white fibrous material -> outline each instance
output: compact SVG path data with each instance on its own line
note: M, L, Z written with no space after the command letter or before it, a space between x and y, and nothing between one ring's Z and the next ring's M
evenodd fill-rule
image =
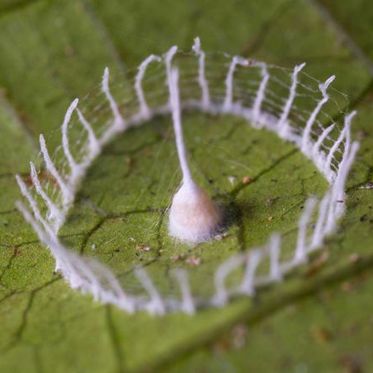
M31 163L31 187L17 175L18 185L26 203L18 202L17 207L34 230L43 244L48 247L56 262L56 268L71 287L91 295L100 302L112 304L128 312L144 310L152 314L163 314L172 310L192 314L202 307L221 307L236 295L251 296L262 287L283 280L284 276L306 261L311 253L321 249L326 237L332 234L345 210L345 184L360 144L351 140L350 128L355 112L343 115L340 101L344 96L330 87L334 76L321 83L302 72L304 64L298 65L291 71L257 61L220 54L208 54L202 50L200 40L196 37L192 54L182 54L174 46L162 57L151 55L140 64L130 91L131 99L123 102L109 81L109 69L105 69L101 86L102 99L98 107L80 107L77 99L69 106L62 124L62 160L50 156L44 137L40 135L40 150L46 170L54 180L53 184L41 179L35 165ZM283 139L290 142L312 161L328 182L329 188L320 200L311 196L306 202L298 223L297 238L290 255L282 256L282 234L274 233L263 247L240 251L217 266L214 277L209 279L214 289L212 295L203 297L194 295L188 270L177 269L172 273L178 296L162 294L146 268L136 268L134 274L142 293L127 291L108 267L94 259L79 255L62 243L58 235L86 172L107 143L133 126L137 126L159 115L172 115L174 123L181 130L181 112L193 110L213 115L228 114L242 118L255 128L262 128L273 132ZM208 196L192 181L183 143L178 149L184 180L175 196L170 211L169 231L173 236L196 242L209 239L219 224L220 213ZM98 124L94 117L106 105L112 118ZM77 141L73 133L80 126L79 151L73 151L71 144ZM228 278L240 268L241 278L233 286ZM157 75L150 74L149 65L157 65ZM154 88L150 91L144 88L149 81ZM302 108L297 107L297 100L303 100ZM257 269L265 262L265 272ZM195 212L193 202L200 208ZM189 226L185 229L186 214ZM343 118L340 122L332 118Z
M176 144L180 165L182 172L183 178L181 186L173 198L169 213L169 231L172 236L181 240L192 243L198 243L209 240L216 234L222 219L222 215L217 205L209 198L208 194L193 181L187 158L183 137L181 122L180 100L178 88L178 69L172 69L168 77L168 81L170 94L170 103L173 120Z

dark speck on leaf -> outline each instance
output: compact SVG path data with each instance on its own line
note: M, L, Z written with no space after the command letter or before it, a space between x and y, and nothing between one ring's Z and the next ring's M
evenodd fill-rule
M345 355L340 359L341 363L341 365L345 368L345 372L348 373L363 373L363 369L361 360L356 356L350 355Z

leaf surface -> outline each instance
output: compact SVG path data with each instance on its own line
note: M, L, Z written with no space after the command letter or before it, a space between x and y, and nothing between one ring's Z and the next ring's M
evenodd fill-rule
M218 373L222 368L239 370L244 366L256 371L299 371L304 364L311 371L336 372L358 360L367 372L372 369L371 338L367 332L372 300L367 289L371 281L372 190L360 188L372 180L372 80L367 61L341 40L339 29L325 18L318 8L306 1L235 1L233 5L223 1L160 2L148 1L40 1L0 3L0 124L1 184L0 231L0 371L5 372L84 372L142 371L152 367L161 372L165 364L176 371L195 371L199 366ZM334 86L348 93L360 113L353 130L362 145L349 185L349 208L339 231L325 246L330 258L315 271L312 262L282 284L260 295L256 303L242 299L222 309L203 311L192 317L176 314L156 319L142 313L130 316L111 306L103 306L70 289L54 271L54 263L47 250L39 245L34 234L14 209L14 203L19 195L12 173L27 173L29 160L37 160L37 137L43 131L52 150L60 143L60 125L71 98L84 96L100 79L104 65L124 74L150 53L163 53L174 43L188 50L195 35L200 36L205 48L243 55L286 66L306 61L308 72L322 81L334 73L338 76ZM248 138L266 143L260 155L253 145L243 162L249 162L250 170L235 165L224 178L217 169L210 169L204 162L208 146L201 149L191 133L187 137L193 146L193 164L201 182L207 183L209 172L219 188L227 188L227 176L256 175L266 168L271 170L245 190L255 213L247 217L245 245L260 244L272 228L291 230L299 213L298 207L309 190L323 191L323 181L299 154L290 155L277 165L276 160L291 152L291 147L261 133L247 129ZM117 140L94 165L82 189L78 205L70 217L75 225L67 225L62 233L66 241L89 250L94 241L115 237L105 250L111 254L128 234L128 224L118 219L106 222L90 237L90 232L100 218L87 203L87 197L111 212L123 212L138 207L138 193L121 193L123 187L137 191L145 174L153 171L151 160L133 164L138 177L124 179L128 169L126 157L142 158L158 150L160 161L167 159L172 142L163 141L169 125L166 120L147 124L147 128ZM330 13L370 59L368 29L371 22L369 3L357 2L352 10L346 0L335 5L327 4ZM229 135L231 119L223 117L209 127L210 140L224 135L229 159L236 159L244 145L238 133ZM178 178L170 166L166 178L154 184L162 193L143 200L145 208L166 206L170 190L177 188ZM238 323L248 323L250 339L243 349L220 348L221 336ZM268 207L259 208L267 198L266 185L277 178L278 191L269 191L281 200L273 208L273 222L268 222ZM231 237L221 243L226 254L232 246L237 251L241 239L233 226ZM158 215L146 214L146 220L138 215L131 217L133 222L153 226L160 220ZM289 196L285 198L287 173L298 165L304 170L295 175ZM191 116L185 119L189 126L200 130L207 118ZM217 256L211 251L201 253L205 263L213 263ZM351 260L351 254L361 255L360 261ZM332 337L324 343L325 335L327 329ZM216 124L222 124L223 133L216 131ZM276 156L270 157L271 149L276 149Z

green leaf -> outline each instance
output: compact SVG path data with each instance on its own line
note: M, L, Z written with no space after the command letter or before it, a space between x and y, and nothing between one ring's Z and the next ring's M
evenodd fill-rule
M371 248L372 194L370 189L359 189L372 180L371 76L368 68L369 54L362 58L351 45L340 43L340 34L348 19L346 31L363 52L369 51L369 31L371 6L361 1L352 6L345 1L328 6L331 17L336 13L339 29L307 1L191 1L187 2L121 1L116 0L50 1L0 2L0 84L2 93L0 103L1 200L0 215L0 371L5 372L87 372L107 372L152 369L163 372L166 365L176 371L228 371L300 371L337 372L357 360L367 372L372 365L371 337L368 332L369 310L372 305L368 288L371 281ZM320 80L336 73L336 87L348 93L360 112L354 131L362 145L349 185L349 208L338 233L325 245L329 256L325 263L318 257L283 283L259 295L255 302L240 300L222 309L201 311L194 317L178 314L156 318L140 313L130 316L113 307L100 305L89 297L72 290L55 274L53 260L14 208L18 193L12 173L27 173L29 159L37 159L37 136L44 131L50 148L55 148L60 142L60 124L69 101L76 96L83 97L100 79L104 66L126 73L150 53L164 53L173 43L189 50L193 37L198 35L206 49L239 54L286 66L307 61L307 71ZM159 211L105 220L95 229L102 219L95 205L109 212L124 213L140 207L164 208L178 183L174 151L168 135L168 122L165 118L129 132L110 146L91 168L63 234L65 241L92 254L92 243L101 242L99 255L106 261L130 234L136 236L127 258L119 252L118 271L125 269L129 260L138 263L135 244L149 244L159 249L156 230L160 227L165 260L152 263L156 276L169 265L173 246L167 241L165 221L161 225ZM237 224L231 227L230 236L218 243L220 255L225 256L245 245L261 244L272 229L292 230L305 194L324 191L325 183L309 163L290 146L267 134L244 127L241 121L227 117L214 119L192 114L185 117L187 140L191 147L194 171L213 194L230 189L226 176L255 176L268 169L259 179L243 190L241 198L249 203L253 212L243 218L243 235ZM216 354L221 336L238 323L249 325L248 342L241 350L226 348ZM206 244L207 250L197 249L202 258L201 273L208 273L219 258L213 250L215 244ZM227 175L222 175L220 168L205 164L206 152L212 148L217 162L230 158L250 166L227 164ZM145 179L157 193L140 195ZM269 207L264 203L273 196L280 197L271 207L272 220L268 221ZM249 140L244 142L240 132L230 131L232 124L244 131ZM145 226L155 227L146 239L140 234ZM198 138L203 134L210 147L200 147ZM163 169L164 178L158 176L154 162ZM156 250L152 249L142 260L151 260ZM208 284L196 277L202 292ZM170 283L166 278L161 287L166 290ZM303 166L295 175L289 171L297 167ZM206 182L210 177L215 181L211 186ZM361 255L356 263L352 254ZM256 149L254 140L262 145Z

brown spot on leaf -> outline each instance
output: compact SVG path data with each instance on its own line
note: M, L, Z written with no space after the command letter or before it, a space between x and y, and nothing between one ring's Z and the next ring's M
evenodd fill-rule
M200 265L201 263L201 258L196 256L192 256L188 257L185 261L185 263L192 267L195 267Z
M252 182L252 178L248 176L244 176L242 179L242 184L245 185L246 185Z
M316 326L311 329L311 333L315 341L319 343L320 344L325 344L329 342L332 338L332 332L328 329L324 327L320 326Z
M181 254L177 254L179 255L175 255L170 258L172 262L175 262L183 260L185 257L185 255Z
M325 264L329 258L329 253L325 251L323 253L310 263L308 267L305 275L307 276L305 277L311 277L318 273L322 268Z
M136 248L137 251L140 252L149 252L151 249L151 247L147 245L137 245Z
M349 373L363 373L363 367L362 362L360 358L354 355L344 355L340 360L340 362L343 368L344 368L344 372Z

